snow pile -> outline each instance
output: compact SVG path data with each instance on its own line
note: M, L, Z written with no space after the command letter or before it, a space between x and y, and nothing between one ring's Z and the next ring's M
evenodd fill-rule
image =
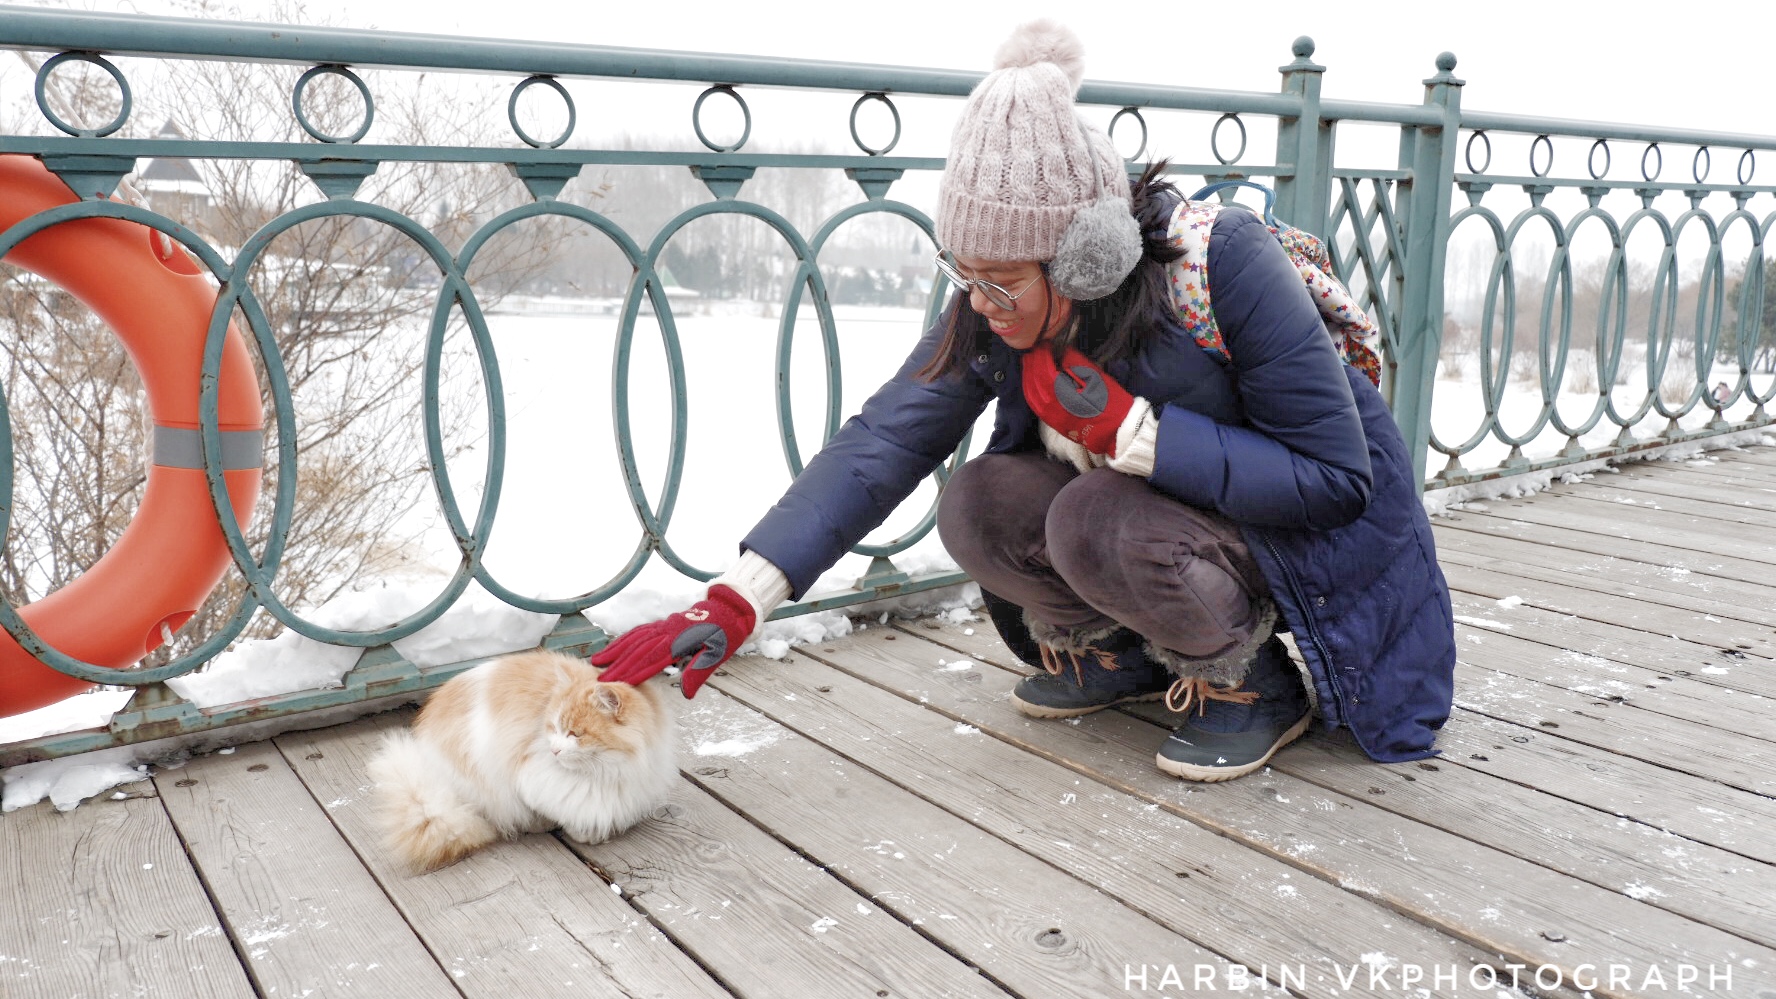
M32 711L0 718L0 744L22 742L44 736L101 727L107 724L112 715L123 707L133 694L133 689L99 689L77 695Z
M330 645L287 631L272 639L241 642L196 673L167 682L170 687L202 708L293 691L337 686L362 655L362 648ZM473 582L457 601L436 621L412 635L392 643L396 651L415 665L427 668L536 646L558 621L558 616L524 611L507 605ZM301 616L321 626L338 630L366 632L388 627L422 607L438 595L437 581L383 584L342 594Z
M47 796L59 811L70 811L84 800L119 785L144 780L149 776L147 766L136 763L136 747L120 747L83 754L70 758L23 765L9 769L0 775L5 790L0 802L0 811L8 812L35 804Z

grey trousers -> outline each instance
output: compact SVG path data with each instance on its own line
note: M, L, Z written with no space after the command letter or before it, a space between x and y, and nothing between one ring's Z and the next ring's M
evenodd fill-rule
M1239 683L1252 652L1274 630L1275 614L1264 579L1236 524L1219 514L1195 508L1156 490L1144 480L1106 467L1082 474L1040 452L983 455L965 463L950 479L940 499L937 526L948 552L984 589L1022 607L1036 637L1044 641L1044 627L1063 636L1096 636L1124 625L1147 639L1149 652L1179 676L1202 675L1216 683Z

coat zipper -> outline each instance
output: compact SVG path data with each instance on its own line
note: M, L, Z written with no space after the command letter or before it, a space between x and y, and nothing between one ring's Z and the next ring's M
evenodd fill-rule
M1282 558L1271 537L1267 533L1261 535L1266 550L1278 566L1301 612L1308 631L1308 639L1318 652L1326 673L1326 684L1336 702L1340 719L1348 727L1350 723L1336 671L1335 665L1317 631L1316 624L1308 602L1287 562Z

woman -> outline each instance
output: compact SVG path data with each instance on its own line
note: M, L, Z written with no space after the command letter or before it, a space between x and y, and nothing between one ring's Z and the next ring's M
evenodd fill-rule
M1185 206L1155 165L1131 188L1109 138L1079 121L1072 102L1083 74L1078 38L1044 20L1016 30L968 101L954 132L937 209L938 266L961 291L894 377L832 438L742 544L742 559L690 610L633 630L593 657L610 679L637 683L674 662L686 667L681 687L689 698L778 602L800 595L952 452L989 400L997 403L995 430L984 452L952 475L939 502L938 530L952 557L980 583L991 616L1011 650L1046 670L1017 684L1012 703L1031 717L1068 718L1127 701L1164 699L1181 720L1155 757L1164 772L1210 782L1249 774L1308 727L1314 702L1276 631L1292 631L1312 675L1323 725L1348 727L1371 758L1389 762L1426 757L1450 709L1454 647L1449 599L1402 437L1370 381L1344 364L1301 277L1272 232L1248 211Z

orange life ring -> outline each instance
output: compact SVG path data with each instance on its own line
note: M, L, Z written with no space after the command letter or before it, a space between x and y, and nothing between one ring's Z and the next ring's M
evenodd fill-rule
M111 217L60 223L21 242L4 260L55 283L91 308L118 336L144 383L154 424L153 455L140 507L115 545L81 577L24 608L20 614L38 636L63 653L95 665L118 669L130 666L162 643L163 626L175 630L193 615L232 561L209 494L198 445L200 382L203 347L218 293L196 262L156 230ZM219 424L224 436L224 475L237 524L249 521L260 487L262 412L258 388L244 340L231 328L224 347L219 386ZM0 628L0 716L35 709L93 686L43 665ZM61 180L31 156L0 155L0 231L38 212L79 200Z

